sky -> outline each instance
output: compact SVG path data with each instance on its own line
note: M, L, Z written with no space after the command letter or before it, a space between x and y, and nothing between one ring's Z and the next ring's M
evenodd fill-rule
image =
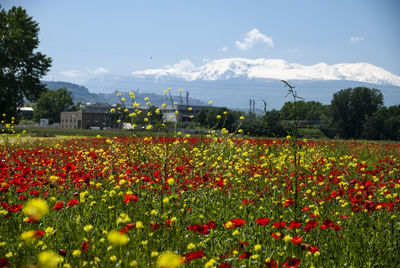
M158 0L135 1L75 0L64 1L44 0L1 0L0 5L7 10L12 6L22 6L39 24L40 51L53 59L51 70L45 78L80 83L98 76L130 76L133 72L147 69L162 68L187 59L197 67L211 60L236 57L254 59L258 58L281 59L291 63L310 65L322 62L329 64L366 62L380 67L396 75L400 76L400 2L396 0L312 0L294 1L284 0L268 1L208 0L196 1Z

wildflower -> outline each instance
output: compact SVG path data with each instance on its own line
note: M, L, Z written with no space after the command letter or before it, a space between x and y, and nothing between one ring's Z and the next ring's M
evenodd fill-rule
M59 262L62 261L62 257L51 251L47 251L39 253L38 258L39 264L44 268L48 268L57 267Z
M296 244L300 244L301 243L303 238L298 236L296 236L291 239L292 243L296 245Z
M158 256L158 252L154 251L152 252L151 253L151 257L157 257Z
M76 205L79 204L79 201L75 199L68 201L67 204L68 207L71 207Z
M216 119L217 117L217 119L221 119L221 115L217 115Z
M74 250L72 253L73 257L79 257L81 255L81 251L79 250Z
M187 249L190 250L196 247L195 244L191 243L190 242L187 246Z
M93 226L91 225L87 225L82 229L86 232L88 232L93 229Z
M244 116L239 116L241 117L238 119L243 120L246 118Z
M174 178L169 178L168 180L167 178L167 182L169 185L173 185L174 183Z
M157 261L157 267L164 268L173 268L181 266L183 262L181 257L178 255L170 251L165 251L167 252L163 252L159 257Z
M110 260L113 262L117 261L117 257L114 255L110 257Z
M204 267L207 268L215 267L216 266L216 262L215 259L212 259L210 260L206 263Z
M115 113L116 111L113 107L111 110L110 108L110 113Z
M136 223L136 227L137 229L141 229L145 227L144 226L142 222L141 221L137 221Z
M293 268L298 267L301 261L300 259L292 257L288 257L286 262L283 263L283 267L288 267Z
M211 105L212 103L212 101L210 101L207 103Z
M48 211L48 207L47 202L41 199L32 199L27 202L23 209L23 213L33 219L38 220L42 218Z
M128 236L126 234L118 232L119 231L113 231L109 233L107 237L110 242L114 245L121 246L127 244L129 240Z
M269 218L259 218L255 221L258 225L263 226L268 225L270 221Z
M62 209L65 203L63 202L57 202L53 208L54 210L58 211Z
M126 99L122 97L121 100L123 103Z
M254 246L254 250L257 251L261 249L263 247L259 244L258 244Z
M20 237L22 237L20 238L26 242L28 242L34 239L35 239L35 231L31 230L27 231L26 231L22 233Z

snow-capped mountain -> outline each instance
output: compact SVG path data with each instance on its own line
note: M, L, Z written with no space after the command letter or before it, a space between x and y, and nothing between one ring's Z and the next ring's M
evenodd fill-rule
M132 72L133 76L138 78L153 77L157 79L163 77L180 78L189 81L203 80L207 81L224 80L228 80L234 78L261 79L308 80L339 80L354 81L375 84L387 84L396 86L400 86L400 77L380 67L367 63L342 63L331 65L324 63L320 63L313 65L303 65L295 63L289 63L281 59L272 59L260 58L256 59L236 58L221 59L213 60L201 66L197 67L188 60L183 60L176 64L172 65L168 65L163 68L142 70Z

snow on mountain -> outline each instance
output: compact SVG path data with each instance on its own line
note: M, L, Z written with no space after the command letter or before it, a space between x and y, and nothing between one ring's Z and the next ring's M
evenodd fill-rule
M161 77L174 77L181 78L188 81L203 80L209 81L218 80L226 80L241 77L251 79L255 78L268 79L301 80L345 80L363 82L375 84L388 84L400 86L400 77L395 75L384 69L368 63L343 63L331 65L324 63L320 63L313 65L304 65L293 63L289 63L281 59L272 59L260 58L256 59L238 58L221 59L213 60L201 66L197 67L188 60L183 60L176 64L164 66L165 68L141 70L132 72L135 77L147 77L151 76L157 79Z

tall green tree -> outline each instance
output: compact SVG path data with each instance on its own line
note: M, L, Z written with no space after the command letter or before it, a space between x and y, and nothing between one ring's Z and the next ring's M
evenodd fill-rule
M5 113L8 117L17 116L17 107L23 106L24 98L32 102L38 99L41 93L45 90L45 86L39 81L48 71L51 65L51 58L39 52L34 51L39 47L39 40L38 36L39 30L38 23L34 21L32 17L29 17L26 11L20 7L13 7L7 11L3 9L0 10L0 113Z
M73 111L78 109L74 105L72 97L71 92L65 88L61 88L55 91L51 90L48 90L42 93L39 99L36 104L34 112L34 120L39 121L40 118L47 118L52 123L56 122L60 122L60 116L61 112L66 111Z
M332 122L333 126L338 134L343 138L361 138L364 130L364 126L367 119L375 113L383 104L383 94L377 89L371 89L363 87L358 87L356 88L350 88L342 90L334 94L331 102Z

